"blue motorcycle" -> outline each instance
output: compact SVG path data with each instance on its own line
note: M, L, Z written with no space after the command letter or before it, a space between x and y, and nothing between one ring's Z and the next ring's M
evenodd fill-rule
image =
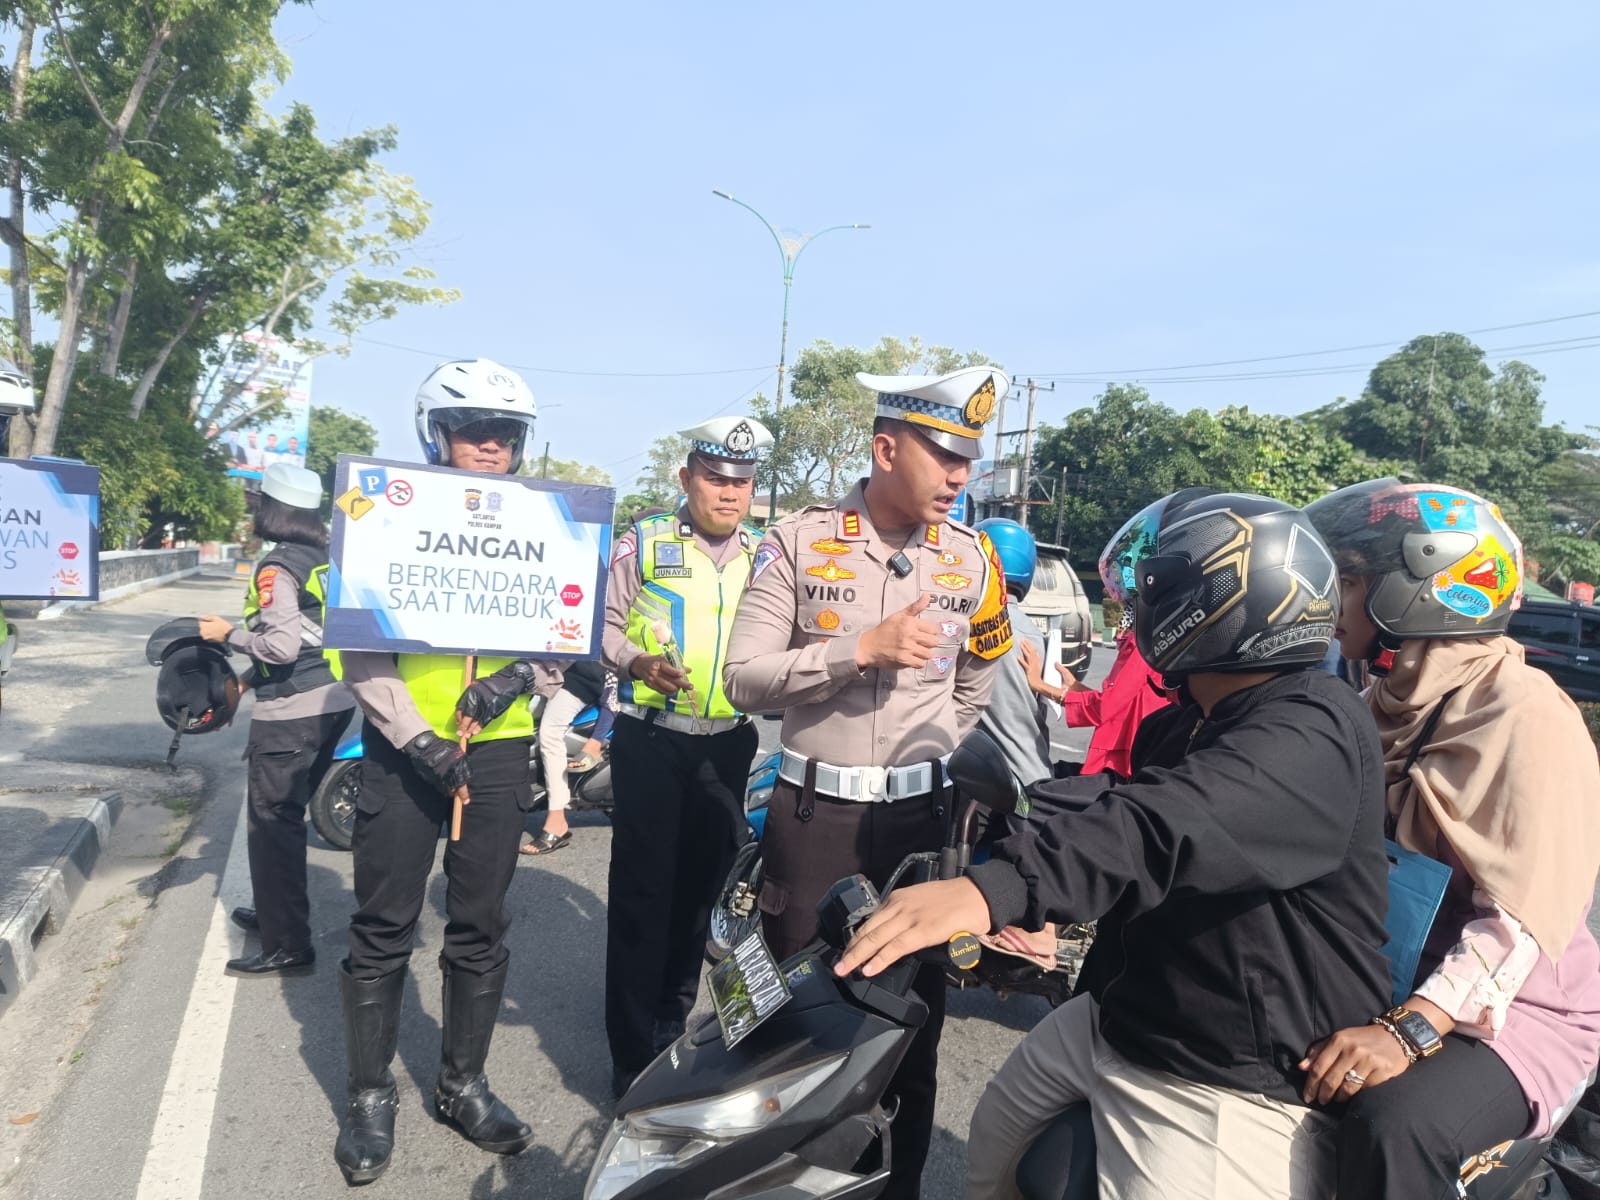
M335 750L333 763L314 791L309 807L311 820L319 835L335 850L350 850L362 780L363 727L354 724ZM609 816L613 802L609 756L610 739L608 734L598 762L584 770L567 772L571 796L569 811L602 811ZM567 735L568 761L578 760L598 718L599 707L591 704L579 712ZM547 807L547 792L542 760L536 743L530 747L530 769L532 780L531 814Z

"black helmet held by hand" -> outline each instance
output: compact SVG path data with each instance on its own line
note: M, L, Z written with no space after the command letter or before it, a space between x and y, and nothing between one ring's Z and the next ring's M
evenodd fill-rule
M147 661L161 668L156 687L157 708L162 719L176 734L170 747L167 762L173 761L182 734L208 733L231 723L244 689L228 662L228 652L221 646L201 638L196 618L180 618L164 624L151 635L146 648Z
M1261 495L1179 492L1160 503L1155 551L1139 563L1134 632L1140 653L1154 669L1174 678L1201 671L1223 672L1278 671L1320 664L1331 645L1338 609L1337 574L1333 558L1310 521L1297 508Z

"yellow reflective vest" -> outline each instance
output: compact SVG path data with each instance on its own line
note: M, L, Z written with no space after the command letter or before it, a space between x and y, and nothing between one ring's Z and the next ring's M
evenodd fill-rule
M465 659L459 656L403 653L395 656L397 671L419 712L438 736L452 740L457 740L456 707L467 683L464 675ZM518 696L509 709L469 741L474 743L517 738L532 738L534 722L527 696ZM477 657L473 678L484 678L516 660L506 657Z
M706 718L726 718L739 715L724 693L722 676L734 615L747 584L758 535L746 526L735 532L741 551L720 570L699 547L690 528L680 527L676 514L660 514L643 519L634 526L642 587L629 610L626 637L652 656L663 653L652 627L657 620L667 621L694 685L694 691L665 696L632 677L619 680L619 700L639 706Z

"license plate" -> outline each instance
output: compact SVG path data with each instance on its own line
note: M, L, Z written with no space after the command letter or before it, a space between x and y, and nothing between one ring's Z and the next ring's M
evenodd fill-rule
M791 999L791 992L758 928L739 942L725 959L709 973L708 980L712 999L725 1047L731 1048Z

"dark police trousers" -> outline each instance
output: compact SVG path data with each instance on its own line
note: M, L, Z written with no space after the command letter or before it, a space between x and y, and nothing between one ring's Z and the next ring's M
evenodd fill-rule
M247 848L263 955L270 955L278 951L297 952L311 946L307 884L306 810L311 796L329 769L336 746L353 717L354 708L338 712L285 720L252 719L248 739Z
M683 1026L697 995L711 910L745 834L744 796L759 737L751 722L717 734L697 735L667 729L628 714L619 714L614 727L611 754L614 800L612 845L608 889L606 967L606 1026L614 1068L631 1074L643 1069Z
M403 968L409 959L443 825L449 826L453 802L417 774L406 754L375 734L366 738L362 783L353 840L356 911L350 927L349 973L357 980L371 981ZM472 775L460 841L446 842L444 869L448 879L443 959L455 968L477 976L497 969L508 957L503 938L510 924L502 904L516 867L526 808L531 804L529 762L531 739L515 738L470 744L468 754Z
M759 901L765 941L780 961L798 952L818 935L817 904L836 881L861 872L881 889L906 854L940 849L944 838L948 792L875 803L836 800L819 794L807 800L800 786L779 778L770 799L762 843L763 877ZM888 1088L900 1101L892 1128L891 1179L883 1195L891 1200L912 1200L920 1194L920 1179L929 1148L934 1117L938 1047L945 1013L945 983L942 971L928 965L918 973L913 987L930 1010Z

